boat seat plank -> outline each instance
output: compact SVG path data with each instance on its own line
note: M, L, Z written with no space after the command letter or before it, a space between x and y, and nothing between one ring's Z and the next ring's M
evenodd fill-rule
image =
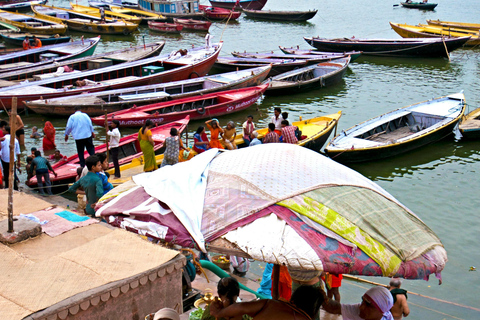
M13 85L19 84L17 82L9 81L0 79L0 88L9 87Z
M31 65L34 63L21 61L19 62L7 64L1 64L0 67L0 71L12 68L27 66Z
M118 84L135 80L139 78L140 77L134 76L128 76L126 77L119 78L117 79L106 80L99 82L102 84L107 85L111 85Z
M128 101L138 99L153 98L158 97L158 98L171 96L167 93L163 91L157 91L159 92L154 92L139 94L134 94L124 95L118 96L118 99L122 101Z
M471 119L464 121L460 126L461 129L476 129L480 128L480 120L474 119Z
M415 133L411 131L409 127L402 127L393 131L387 132L382 132L374 135L368 138L370 139L367 140L378 142L382 142L382 143L390 141L394 142L394 141L411 135Z

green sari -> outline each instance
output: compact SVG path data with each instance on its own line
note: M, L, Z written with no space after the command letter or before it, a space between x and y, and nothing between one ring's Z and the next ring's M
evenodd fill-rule
M149 140L149 136L153 135L152 134L150 130L146 130L142 135L142 129L141 127L138 134L138 138L142 152L143 152L144 160L144 172L148 172L153 171L157 169L157 166L155 156L154 149L152 145Z

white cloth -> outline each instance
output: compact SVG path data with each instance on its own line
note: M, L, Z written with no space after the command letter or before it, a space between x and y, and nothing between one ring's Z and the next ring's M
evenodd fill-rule
M211 149L196 156L189 161L179 163L174 166L165 166L156 171L140 174L133 177L133 181L138 185L143 187L146 193L164 203L169 207L193 238L201 250L206 252L205 241L201 229L205 192L206 188L208 171L212 160L219 153L218 149Z
M107 133L110 137L109 145L109 149L114 148L119 146L121 135L117 127L112 130L107 132Z
M359 316L360 310L360 303L358 304L351 305L345 304L341 304L341 313L343 320L365 320ZM387 313L391 315L389 317L384 315L381 319L382 320L393 320L393 317L392 317L390 312Z
M155 313L153 320L157 320L165 318L166 319L176 320L180 320L180 316L179 315L174 309L168 308L163 308Z
M368 300L369 297L372 301L373 300L372 304L376 304L376 306L371 306L379 309L383 314L382 320L393 320L393 317L390 311L393 305L393 298L389 290L384 287L377 286L371 288L364 294ZM341 313L344 320L364 320L359 316L360 312L360 304L349 305L345 304L341 304Z
M285 119L283 119L282 115L279 115L279 116L277 119L274 114L271 119L271 123L274 123L275 125L275 130L277 130L281 131L282 127L281 126L281 122Z
M10 162L10 134L6 134L5 136L5 140L1 142L1 146L0 155L1 160L8 163ZM17 159L17 155L21 154L20 150L20 146L18 141L15 137L14 154L14 161L18 160Z

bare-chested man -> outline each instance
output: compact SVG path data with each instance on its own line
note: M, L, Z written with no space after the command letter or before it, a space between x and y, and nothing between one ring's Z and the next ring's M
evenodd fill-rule
M391 308L391 312L394 320L398 320L402 319L402 316L407 317L410 312L407 302L407 291L403 289L400 289L401 283L400 279L394 277L390 282L389 289L393 297L394 303L393 307Z

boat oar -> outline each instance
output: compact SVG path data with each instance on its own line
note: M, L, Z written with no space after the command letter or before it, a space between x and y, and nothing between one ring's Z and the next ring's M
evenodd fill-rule
M398 7L400 5L398 4L394 4L393 7Z
M444 45L448 59L450 60L448 61L451 61L447 47L443 36L442 37L442 41Z

